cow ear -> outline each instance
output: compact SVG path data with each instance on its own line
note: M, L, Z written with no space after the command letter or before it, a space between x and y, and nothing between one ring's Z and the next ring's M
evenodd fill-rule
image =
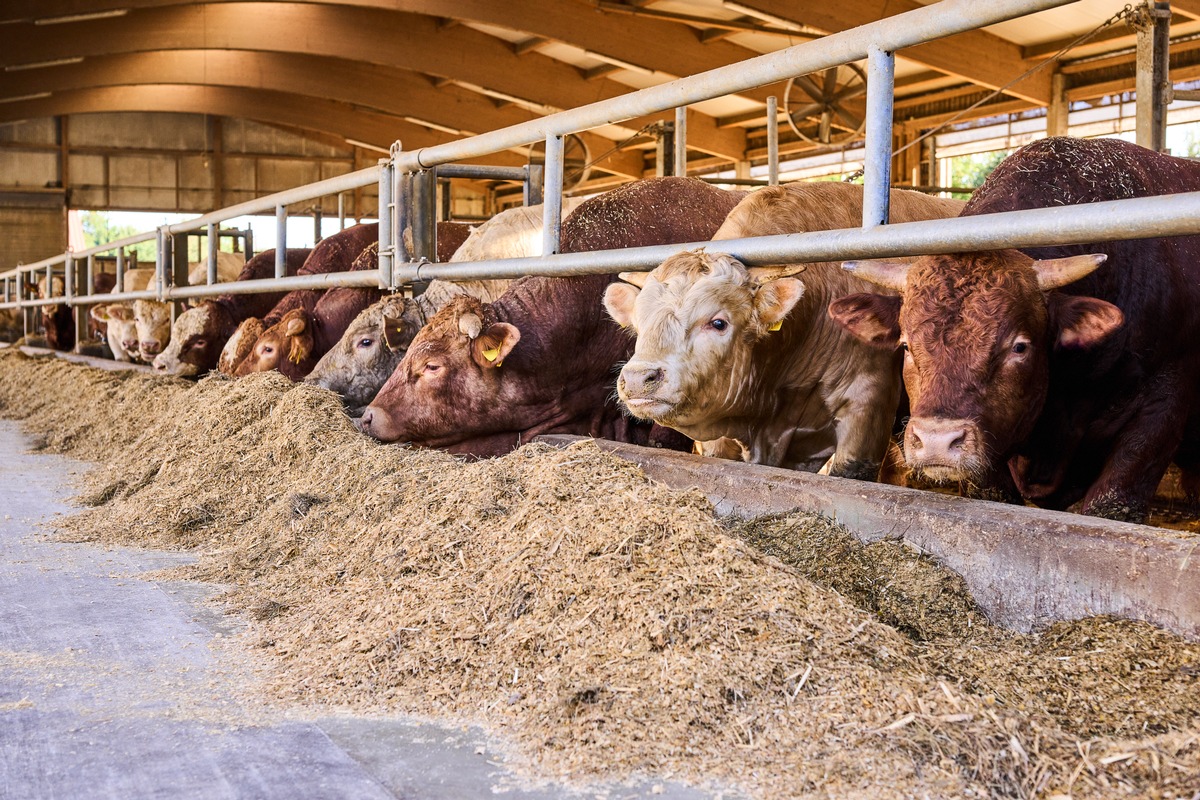
M801 280L793 278L780 278L766 282L755 290L753 300L754 308L760 322L769 330L777 330L787 315L804 294L805 286Z
M298 336L306 330L307 326L307 321L303 315L298 314L288 319L284 328L284 334L290 337Z
M1058 334L1057 345L1066 348L1088 349L1099 344L1124 324L1124 316L1121 310L1110 303L1094 298L1059 294L1054 299L1052 309Z
M472 355L476 363L485 368L500 367L507 356L520 340L521 335L519 329L509 323L493 323L480 333L478 337L471 341Z
M107 307L106 313L109 319L113 319L127 322L133 320L133 311L129 306L121 304L112 304Z
M641 289L627 283L612 283L606 289L603 300L604 305L609 314L616 323L624 328L631 327L634 305Z
M100 304L92 307L88 315L95 321L99 323L107 322L109 318L108 313L108 305L104 304Z
M402 317L393 317L385 314L382 319L383 340L388 348L394 351L407 349L418 331L417 327L412 321Z
M900 297L880 295L872 293L860 293L838 299L829 305L828 312L830 317L858 339L873 346L891 348L897 346L900 337L899 314L902 302Z

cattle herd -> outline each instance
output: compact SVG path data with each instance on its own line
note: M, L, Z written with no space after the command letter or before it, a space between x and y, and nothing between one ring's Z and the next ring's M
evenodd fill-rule
M862 216L863 188L845 183L796 183L748 193L722 190L690 178L640 180L574 205L561 230L562 253L711 240L710 246L676 254L649 273L454 283L436 280L416 298L359 288L223 295L188 308L168 327L165 305L149 302L95 306L90 318L117 359L150 361L159 374L197 376L216 369L236 377L270 369L338 392L362 431L376 438L480 457L502 454L542 433L582 434L874 481L891 446L899 443L910 480L956 487L962 493L1140 522L1168 466L1178 465L1186 491L1200 490L1200 237L1173 237L1035 249L950 254L897 260L748 267L720 249L726 239L857 227ZM1200 190L1200 165L1113 140L1050 138L1029 145L1003 161L967 204L893 189L890 219L907 222ZM477 228L439 222L439 261L509 258L541 254L540 208L505 211ZM378 268L377 225L358 225L286 256L288 275ZM49 345L63 347L74 338L73 317L66 306L46 306L41 313ZM237 281L273 276L275 253L269 250L240 265Z

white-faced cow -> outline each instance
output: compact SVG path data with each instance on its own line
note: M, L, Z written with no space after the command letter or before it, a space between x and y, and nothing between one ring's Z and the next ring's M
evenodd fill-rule
M625 418L613 398L615 367L630 354L631 342L603 311L600 298L615 276L592 276L576 278L523 278L493 304L463 295L444 306L414 338L406 355L362 417L361 430L386 441L404 441L479 456L499 455L540 433L563 432L678 447L691 445L676 433ZM704 240L710 237L744 193L722 191L692 178L665 178L634 182L580 204L562 226L561 251L570 252Z
M1015 493L1049 507L1066 508L1081 499L1083 513L1140 521L1172 456L1186 471L1200 468L1200 419L1196 414L1200 375L1200 237L1188 236L1049 248L926 256L911 266L884 262L847 263L846 268L902 295L857 294L834 302L830 313L855 334L889 351L903 350L905 383L912 406L904 441L908 466L931 481L959 482L976 495L1004 497ZM1122 141L1051 138L1028 145L1001 163L962 212L974 215L1200 190L1200 164L1159 154Z
M635 417L653 420L703 442L727 436L742 447L723 447L756 463L815 471L829 461L829 474L875 480L889 441L900 394L899 368L895 355L864 345L827 317L828 302L869 285L831 263L748 269L735 258L720 252L720 240L852 227L862 224L863 187L844 183L798 183L756 191L739 204L716 233L711 248L675 255L650 273L627 273L607 290L604 302L614 319L637 335L635 352L622 370L616 386L623 403ZM891 196L892 220L905 221L955 216L963 203L894 189ZM806 269L800 278L788 276Z

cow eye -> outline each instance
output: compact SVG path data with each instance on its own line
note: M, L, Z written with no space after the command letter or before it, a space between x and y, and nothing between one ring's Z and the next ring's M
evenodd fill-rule
M729 322L723 318L717 317L709 321L708 325L715 330L719 332L725 331L729 326Z
M198 348L206 346L207 342L203 339L198 339L193 342L193 346Z
M364 338L358 341L357 346L361 349L365 349L371 347L374 343L373 339L369 338Z
M428 374L433 374L440 370L441 366L435 363L428 363L424 365L423 371Z
M909 351L909 346L907 342L900 341L899 345L899 349L903 352L907 354Z
M268 355L274 353L274 348L270 346L264 346L262 349L263 354L267 354Z
M1025 354L1028 350L1030 345L1029 342L1023 340L1019 340L1014 342L1011 348L1011 353L1018 355Z

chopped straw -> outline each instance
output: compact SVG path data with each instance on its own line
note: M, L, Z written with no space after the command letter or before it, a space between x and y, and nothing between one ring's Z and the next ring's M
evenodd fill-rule
M652 776L768 797L1187 797L1200 793L1200 648L1147 625L1103 618L1058 624L1037 635L1018 635L990 625L955 575L893 541L864 546L834 522L802 512L743 521L718 519L702 494L669 490L587 442L561 450L530 444L503 458L467 463L443 453L380 444L356 432L333 394L268 373L233 381L210 377L195 384L98 370L6 352L0 355L0 414L21 419L43 448L99 462L86 478L79 501L90 508L62 521L60 535L71 540L194 550L201 559L182 573L229 587L221 600L247 620L243 639L268 672L261 689L279 702L415 714L482 726L513 744L516 765L529 776L581 784Z

